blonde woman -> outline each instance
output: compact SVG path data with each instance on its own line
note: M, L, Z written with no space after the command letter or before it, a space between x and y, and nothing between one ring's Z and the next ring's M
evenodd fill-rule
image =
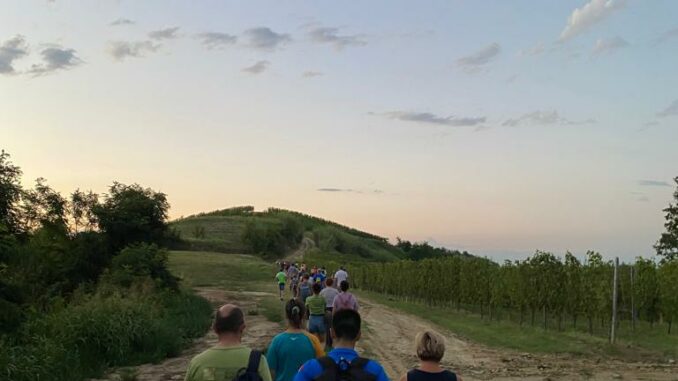
M443 336L432 331L425 331L418 334L415 339L416 354L420 361L418 367L409 371L409 372L401 377L400 381L461 381L461 377L450 371L442 368L440 364L445 352L445 345Z

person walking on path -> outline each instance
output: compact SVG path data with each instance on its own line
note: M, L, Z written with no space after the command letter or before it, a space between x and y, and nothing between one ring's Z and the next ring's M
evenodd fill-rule
M445 348L444 337L432 331L425 331L418 334L415 339L415 348L417 356L420 361L418 367L411 370L401 377L399 381L461 381L461 377L452 372L441 367L440 363L445 353Z
M313 295L307 298L305 303L309 317L308 324L308 331L312 334L316 335L322 344L325 340L326 329L325 322L325 318L326 302L324 298L320 296L321 288L320 284L316 283L312 285Z
M348 293L349 285L348 281L344 281L340 283L340 294L335 297L333 303L333 314L335 314L339 311L345 309L349 309L357 311L359 310L359 306L357 300L354 295L349 292Z
M308 280L310 279L308 274L305 274L302 278L302 280L299 286L299 291L298 295L299 299L303 302L301 303L305 305L307 297L308 298L312 293L312 288L311 290L312 283Z
M326 287L320 292L320 296L322 296L325 300L325 327L327 328L331 327L333 305L335 297L340 293L334 286L334 281L331 277L326 280ZM332 340L330 332L330 329L326 329L325 342L325 347L328 349L332 348Z
M268 349L266 356L268 360L272 376L274 381L292 381L297 371L303 363L314 358L324 356L324 351L318 339L314 336L305 331L302 327L305 310L304 305L296 299L292 299L284 306L288 324L288 329L274 337Z
M353 310L341 310L334 315L332 326L332 332L335 348L325 357L307 361L299 370L293 381L336 380L346 379L341 376L349 376L352 381L390 381L383 368L377 361L360 357L355 350L355 346L361 335L361 318L359 313Z
M266 359L260 352L251 350L241 344L245 325L244 314L238 306L231 304L225 304L216 311L212 328L219 338L217 344L194 357L190 362L184 381L233 380L240 369L247 368L254 368L262 381L271 381L271 376Z
M275 279L278 281L280 299L282 302L283 298L285 289L285 285L287 280L287 276L283 268L281 267L279 272L276 274Z
M337 285L341 285L341 282L346 281L348 281L349 276L344 266L341 266L339 270L334 274L334 278Z

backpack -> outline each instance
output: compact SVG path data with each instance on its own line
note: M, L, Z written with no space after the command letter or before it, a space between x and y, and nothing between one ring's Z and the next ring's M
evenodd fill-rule
M262 354L260 351L252 350L250 354L248 364L246 368L241 368L233 379L233 381L263 381L262 377L259 375L258 370Z
M314 381L376 381L377 376L368 372L364 369L370 360L364 358L358 357L349 362L343 358L338 364L330 357L327 356L317 359L323 368L323 372L321 374L314 378Z
M303 282L303 283L300 287L300 296L304 304L307 298L307 297L311 295L311 290L309 285L305 282Z

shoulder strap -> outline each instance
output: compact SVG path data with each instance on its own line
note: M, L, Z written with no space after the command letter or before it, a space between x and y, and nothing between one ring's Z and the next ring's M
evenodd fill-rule
M247 370L248 373L258 373L258 371L260 363L262 353L259 351L255 350L251 350L248 363Z
M351 362L351 367L356 368L362 369L366 367L369 362L369 360L361 357L357 357L352 361Z
M331 357L327 356L324 356L317 359L317 360L323 368L325 370L336 368L337 368L337 364L336 363Z

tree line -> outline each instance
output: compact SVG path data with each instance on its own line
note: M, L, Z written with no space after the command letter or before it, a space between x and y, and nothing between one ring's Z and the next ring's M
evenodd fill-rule
M12 163L8 154L1 150L0 155L0 379L13 381L42 379L75 380L99 376L108 366L157 360L179 352L189 338L202 334L207 327L211 308L208 302L179 288L178 279L171 274L167 266L168 252L161 247L175 238L167 225L168 200L165 194L134 184L113 183L104 195L77 190L65 197L50 187L44 179L38 178L32 188L22 187L20 168Z

